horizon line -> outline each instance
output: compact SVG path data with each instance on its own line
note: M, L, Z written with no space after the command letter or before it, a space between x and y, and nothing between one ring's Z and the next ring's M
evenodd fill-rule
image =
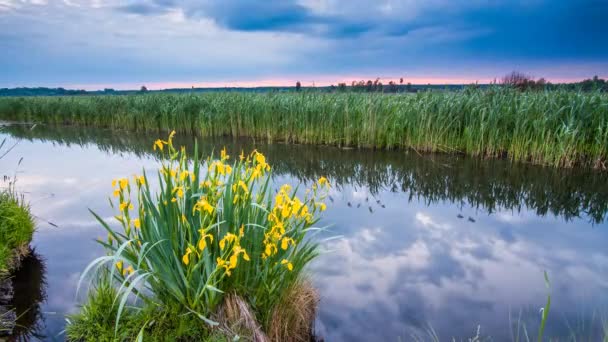
M194 82L184 81L154 82L124 82L90 83L74 83L63 85L52 86L48 84L39 86L16 86L3 88L62 88L70 90L102 91L106 89L113 89L119 91L139 90L143 86L152 91L178 89L187 89L191 88L202 89L241 88L294 87L299 80L303 88L336 86L340 83L345 83L349 86L355 81L380 80L384 86L392 82L404 85L408 83L419 86L424 85L458 85L481 84L490 84L499 81L501 77L492 78L486 77L477 78L461 77L403 77L403 83L400 83L401 78L387 77L364 77L360 76L346 77L342 76L334 78L320 77L316 80L310 78L306 79L290 78L262 79L246 81L226 81ZM545 78L546 82L557 83L574 83L593 78L594 75L589 77L563 77ZM608 75L596 76L606 79Z

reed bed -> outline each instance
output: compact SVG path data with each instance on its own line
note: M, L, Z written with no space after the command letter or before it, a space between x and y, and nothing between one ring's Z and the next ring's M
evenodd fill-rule
M397 148L410 148L420 152L439 152L462 153L483 157L503 157L512 160L563 167L578 166L601 169L607 169L608 145L608 94L599 92L578 92L563 90L521 92L506 88L470 89L453 92L423 92L415 94L380 94L304 92L298 93L235 93L181 94L149 94L122 96L95 96L0 98L0 119L53 124L70 124L142 131L161 131L171 129L200 136L245 136L269 141L392 149Z

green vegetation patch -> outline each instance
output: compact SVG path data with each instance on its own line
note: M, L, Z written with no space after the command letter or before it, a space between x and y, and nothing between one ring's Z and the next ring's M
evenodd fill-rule
M32 239L34 228L34 222L28 206L17 195L8 191L0 192L0 273L6 274L17 265L21 257L25 255L29 252L29 244Z
M70 124L142 131L174 130L203 136L246 136L270 141L378 148L410 148L418 151L460 153L483 157L499 157L511 160L566 167L579 166L601 169L608 168L608 93L598 91L582 92L563 90L523 91L502 87L493 87L486 89L468 89L457 91L430 91L411 94L293 92L295 93L259 93L151 94L120 96L95 96L0 98L0 119L55 124Z
M239 336L258 341L306 341L310 339L319 296L306 278L305 266L319 254L319 243L309 236L321 229L314 227L326 207L324 201L330 185L325 177L319 178L310 189L300 192L286 184L275 190L271 182L272 170L264 155L257 151L231 159L226 150L222 150L218 159L200 160L196 145L193 159L188 158L185 148L177 149L173 146L173 131L167 140L157 140L153 147L163 155L161 169L150 180L146 174L114 180L111 204L117 212L115 218L118 224L106 222L94 214L108 233L108 240L98 241L107 250L107 255L94 260L84 271L79 284L91 274L97 284L79 314L73 316L67 330L69 337L76 340L85 340L105 338L159 340L191 340L194 335L213 339L215 335L231 337ZM158 182L159 187L152 190L148 181Z

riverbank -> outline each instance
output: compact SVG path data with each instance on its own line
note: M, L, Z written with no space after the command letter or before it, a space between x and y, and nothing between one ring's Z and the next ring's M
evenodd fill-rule
M13 282L11 281L12 272L19 268L22 260L30 254L30 249L29 245L32 239L34 228L33 218L26 204L17 195L10 191L0 191L0 335L12 334L16 324L17 316L15 311L11 304L13 300L14 294Z
M491 88L448 92L424 92L416 94L306 93L273 93L149 94L122 96L95 96L0 98L0 119L53 124L67 124L153 132L175 130L200 136L244 136L268 141L391 149L400 148L414 149L419 152L437 152L460 153L481 157L499 157L517 161L563 167L607 168L608 152L608 94L597 92L550 91L524 92L500 88Z

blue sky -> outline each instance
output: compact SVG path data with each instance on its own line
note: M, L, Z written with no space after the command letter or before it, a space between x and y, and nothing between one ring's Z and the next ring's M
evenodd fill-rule
M290 0L274 1L226 0L222 1L164 0L127 1L105 0L0 0L0 87L27 86L60 86L92 89L105 87L130 88L145 84L152 88L198 85L220 85L291 84L299 79L305 84L325 84L364 78L404 78L415 83L428 83L488 81L514 70L555 81L587 78L597 74L608 78L608 0L521 0L423 0Z

